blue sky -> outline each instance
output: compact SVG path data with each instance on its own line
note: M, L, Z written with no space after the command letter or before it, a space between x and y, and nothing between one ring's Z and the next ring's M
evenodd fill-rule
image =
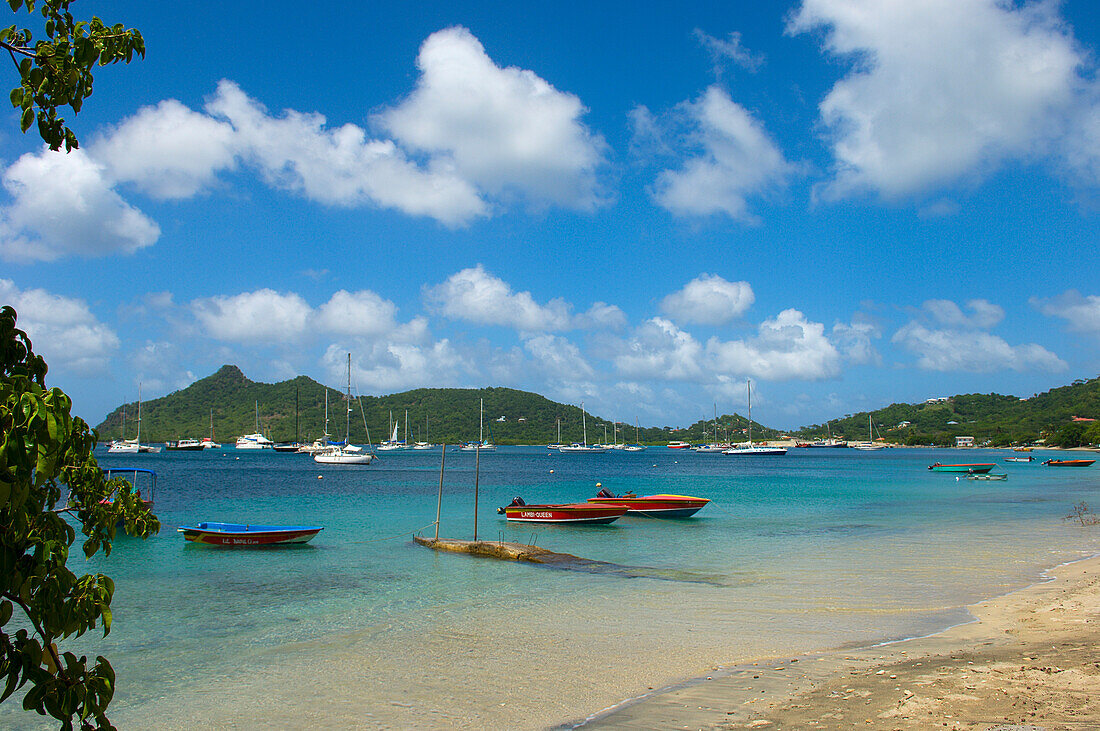
M402 4L268 3L257 16L210 3L76 2L74 11L141 29L149 49L145 61L98 71L94 95L72 123L83 145L79 154L52 153L18 130L14 113L0 129L0 300L12 304L79 412L94 424L122 401L164 395L233 362L254 380L278 381L300 373L339 387L349 350L358 390L379 395L423 386L507 386L531 390L608 417L657 425L682 425L719 411L744 411L744 380L755 383L754 418L786 429L896 402L964 392L1033 393L1097 374L1100 361L1100 225L1100 27L1084 1L1017 4L987 0L806 0L788 3L671 2L640 12L636 3L474 3Z

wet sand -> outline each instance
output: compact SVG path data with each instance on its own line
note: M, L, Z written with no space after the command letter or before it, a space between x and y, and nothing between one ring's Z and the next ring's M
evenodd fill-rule
M976 620L936 635L875 647L761 661L629 705L592 722L589 727L601 729L918 729L940 728L965 730L1100 729L1100 556L1053 568L1049 581L969 607Z

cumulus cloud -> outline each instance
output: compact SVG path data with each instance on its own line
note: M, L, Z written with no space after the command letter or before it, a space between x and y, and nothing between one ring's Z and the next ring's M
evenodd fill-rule
M723 213L737 220L752 223L757 220L749 209L748 198L784 186L797 167L789 163L758 121L743 107L732 101L728 94L718 86L711 86L698 101L683 103L680 108L691 126L687 137L700 151L698 155L685 161L681 169L661 171L655 183L653 196L660 205L678 215L705 215ZM639 121L648 119L647 114L635 115L636 130Z
M302 297L294 293L283 294L266 288L233 296L220 295L193 301L190 307L206 334L218 340L243 343L290 343L295 341L305 332L312 310Z
M650 380L671 380L698 381L706 376L702 362L703 347L691 334L684 331L667 319L656 317L647 321L636 329L631 338L619 344L618 352L613 356L613 362L619 375L623 377Z
M166 199L188 198L211 185L219 171L233 168L236 164L237 140L232 125L192 110L175 100L170 99L153 106L143 108L114 128L103 132L90 146L93 156L105 165L114 181L131 183L155 198Z
M717 275L703 274L690 282L682 289L665 297L660 304L660 310L679 323L694 323L708 325L719 325L724 324L742 315L754 302L754 294L750 285L744 281L730 282Z
M715 372L731 375L746 375L772 381L793 380L817 380L838 375L840 371L840 354L824 333L824 324L808 321L801 312L795 309L786 309L773 318L760 324L756 338L725 342L713 337L707 343L706 350Z
M881 356L874 347L872 340L881 337L881 332L872 324L867 322L835 323L832 332L832 340L838 349L848 362L854 364L873 363L878 365L881 361Z
M604 162L605 143L580 121L586 110L577 96L558 90L531 71L513 67L501 68L487 55L481 43L464 27L452 27L433 34L423 42L416 64L421 74L414 91L400 104L377 114L374 121L403 145L430 154L434 160L452 165L459 175L492 194L518 190L531 199L588 210L598 203L596 172Z
M559 382L563 381L572 382L589 380L595 376L595 372L576 345L562 337L548 334L542 334L524 340L524 349L529 353L538 369L543 373Z
M939 324L950 327L964 327L982 329L990 329L1004 319L1004 310L999 306L982 299L969 300L966 304L971 311L970 315L965 314L957 304L951 301L938 299L925 301L921 307Z
M43 289L20 290L11 280L0 279L0 304L12 305L17 313L17 326L28 334L36 353L44 357L52 370L64 370L83 375L97 375L106 371L110 357L119 347L119 338L112 329L97 319L84 301L53 294Z
M1069 330L1100 337L1100 296L1094 295L1084 296L1075 290L1069 290L1058 297L1052 299L1030 298L1029 303L1045 315L1062 318L1067 321Z
M2 183L12 201L0 208L0 258L12 261L52 261L67 255L90 257L133 252L152 244L159 238L160 230L156 223L125 201L113 190L102 166L81 150L63 153L43 149L38 154L26 153L4 172Z
M1003 370L1028 371L1062 371L1068 366L1053 353L1037 344L1013 346L1000 337L985 331L1001 322L1004 316L1003 308L983 299L975 299L965 303L971 314L967 314L956 304L948 300L929 300L923 303L915 318L897 331L891 340L918 356L917 366L923 370L979 372L985 373Z
M618 330L626 326L627 320L625 313L617 306L601 302L595 302L588 311L576 317L574 322L576 326L580 328Z
M353 386L365 393L381 393L398 391L429 384L433 386L457 386L463 377L474 370L470 362L459 353L446 338L434 343L416 344L374 340L357 340L351 344L344 343L330 345L322 357L322 364L332 382L341 383L345 380L347 352L353 352L352 369Z
M421 170L390 140L369 139L362 128L349 123L334 129L327 128L325 116L288 110L279 117L270 115L260 103L249 97L233 82L223 80L218 86L216 95L205 105L208 114L227 120L236 131L238 147L244 157L256 166L269 184L299 193L312 200L331 205L352 206L369 203L399 210L408 214L429 216L449 225L461 225L476 217L486 215L488 209L476 190L445 162L434 163Z
M917 366L923 370L985 373L1003 370L1026 371L1061 371L1067 369L1067 364L1050 351L1036 344L1012 346L1003 339L990 333L973 330L943 329L932 329L916 321L912 321L897 331L891 340L918 356Z
M439 285L424 290L425 300L441 314L447 317L487 325L510 327L523 331L536 332L568 329L572 326L571 308L564 300L554 299L543 305L538 304L529 292L514 292L506 282L490 274L480 264L475 267L461 270Z
M1057 3L1007 3L996 0L931 0L917 3L900 0L804 0L787 27L791 34L822 30L827 51L852 60L852 70L832 88L818 108L829 134L836 167L834 179L823 192L832 197L870 189L887 198L901 197L995 167L1007 158L1029 154L1063 132L1064 118L1080 102L1078 70L1085 59L1065 24L1057 15Z

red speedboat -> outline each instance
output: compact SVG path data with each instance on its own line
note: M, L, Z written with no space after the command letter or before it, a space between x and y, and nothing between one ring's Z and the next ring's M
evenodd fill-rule
M515 498L509 506L497 508L497 513L506 515L507 521L547 523L594 524L607 524L616 520L627 512L627 507L620 505L592 505L587 503L569 504L550 504L526 505L521 498Z
M668 494L662 494L638 497L631 492L617 497L603 488L595 498L589 498L587 502L604 505L617 505L627 507L628 513L663 518L685 518L693 515L710 501L706 498Z
M1050 466L1086 467L1092 465L1096 460L1074 459L1076 460L1062 460L1048 459L1042 463L1043 465Z

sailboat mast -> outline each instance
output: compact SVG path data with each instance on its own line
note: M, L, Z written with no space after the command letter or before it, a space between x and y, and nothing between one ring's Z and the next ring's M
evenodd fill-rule
M581 405L582 413L582 422L583 438L584 446L587 446L586 425L586 420L585 415L584 404L583 401Z
M347 397L346 420L345 447L350 446L350 424L351 402L350 379L351 355L349 351L347 358Z
M479 433L479 442L484 444L483 433L484 426L483 421L483 414L484 410L483 397L480 401Z
M140 437L141 415L141 382L139 382L138 398L137 419L137 437L136 437L139 448L140 448Z
M748 443L750 448L752 447L751 430L752 419L751 416L751 381L746 378L747 394L748 418Z

